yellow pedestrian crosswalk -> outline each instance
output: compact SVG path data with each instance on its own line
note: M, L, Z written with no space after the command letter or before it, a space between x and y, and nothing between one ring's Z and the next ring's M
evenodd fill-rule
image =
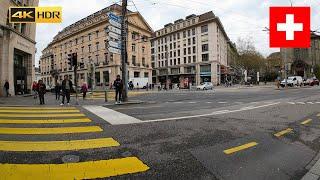
M120 143L111 137L101 137L104 130L96 124L77 108L73 107L23 107L14 106L10 107L0 107L0 135L5 135L6 139L0 139L0 151L5 152L27 152L32 153L43 152L74 151L104 148L121 147ZM147 171L149 167L136 157L128 157L124 158L114 157L114 159L105 159L90 161L84 161L75 163L55 164L45 164L41 163L37 164L18 164L0 163L0 179L20 180L23 179L27 180L44 179L57 179L61 180L78 179L89 179L104 178ZM65 135L72 134L71 139L60 140L48 139L47 141L44 135L54 135L57 134ZM73 139L77 134L90 135L87 133L95 133L94 137L100 137L96 138ZM30 141L25 141L25 135L33 135L36 140ZM15 139L8 139L11 135L15 135ZM39 142L36 137L44 136ZM20 137L24 140L17 140L16 137Z

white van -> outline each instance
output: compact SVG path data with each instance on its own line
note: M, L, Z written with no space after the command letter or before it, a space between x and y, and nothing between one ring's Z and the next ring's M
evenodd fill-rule
M287 81L287 85L291 87L298 86L302 86L303 84L303 80L301 76L292 76L288 77ZM285 85L285 81L284 79L281 83L281 87L284 87Z

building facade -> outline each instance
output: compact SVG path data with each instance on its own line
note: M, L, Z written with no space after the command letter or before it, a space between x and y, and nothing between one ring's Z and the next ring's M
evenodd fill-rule
M106 28L109 23L107 13L112 12L119 15L121 12L121 5L114 4L95 13L67 27L57 34L52 41L42 52L40 63L41 76L47 86L52 87L55 85L55 81L61 81L66 74L74 80L73 68L68 64L67 55L76 52L77 56L78 62L84 63L84 66L78 68L78 79L79 85L84 82L97 87L109 86L115 80L117 75L121 75L121 55L108 52L108 39L110 38L106 32ZM129 79L132 78L144 77L149 78L150 83L152 79L151 74L152 71L150 57L151 48L149 39L152 35L153 31L144 19L139 12L134 12L128 11L127 15L128 23L128 37L127 41L128 59L128 71Z
M280 50L283 61L284 59L284 64L287 64L288 69L290 75L297 75L306 78L313 76L314 70L316 66L320 65L320 35L313 33L312 32L311 37L311 47L309 48L281 48Z
M229 72L228 55L227 57L229 39L218 17L215 16L213 12L208 12L201 15L192 15L188 16L184 19L180 19L166 25L161 29L155 32L151 42L151 60L153 68L153 83L178 84L182 88L187 88L191 82L192 85L197 85L203 82L211 82L215 84L220 84L222 79L227 76Z
M4 95L3 87L6 80L10 85L9 93L12 95L23 94L30 92L31 86L34 76L34 66L36 49L35 43L36 24L32 23L9 23L9 7L20 6L38 6L38 0L1 0L0 3L0 71L0 96Z

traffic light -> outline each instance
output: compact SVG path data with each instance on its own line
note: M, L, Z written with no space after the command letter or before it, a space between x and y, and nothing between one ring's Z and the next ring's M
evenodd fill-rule
M73 61L72 54L68 54L68 59L67 57L68 63L70 66L70 67L74 66Z
M72 58L73 66L76 66L77 64L77 53L72 53Z

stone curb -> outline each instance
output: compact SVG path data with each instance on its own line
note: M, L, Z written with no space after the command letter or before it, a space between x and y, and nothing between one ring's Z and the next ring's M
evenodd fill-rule
M320 180L320 151L315 158L311 162L307 167L307 169L309 169L309 172L308 172L303 176L301 180ZM316 161L314 165L312 167L308 167L308 166L314 162L315 161Z

